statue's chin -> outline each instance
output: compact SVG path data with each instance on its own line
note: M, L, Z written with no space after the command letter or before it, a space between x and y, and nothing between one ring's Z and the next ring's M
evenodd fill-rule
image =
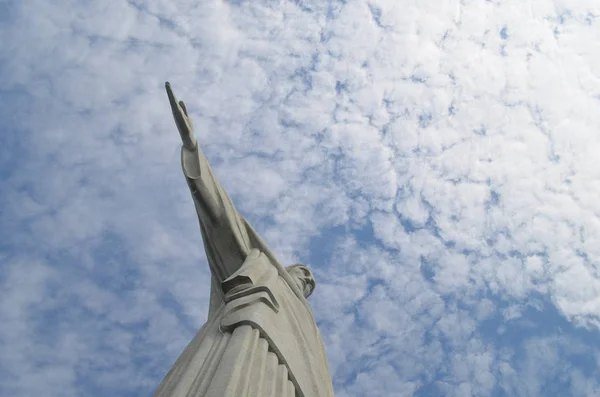
M304 288L303 293L304 297L307 298L311 295L312 292L310 288Z

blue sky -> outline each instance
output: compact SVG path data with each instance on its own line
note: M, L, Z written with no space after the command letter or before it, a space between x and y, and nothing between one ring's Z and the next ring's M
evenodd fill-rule
M600 396L600 167L596 164L600 146L600 6L596 0L459 1L274 1L186 1L182 0L76 1L11 0L0 3L0 179L0 396L149 396L208 315L209 275L193 204L180 168L180 142L162 85L169 80L191 114L199 141L235 203L285 263L306 263L314 269L318 284L311 301L325 343L337 396Z

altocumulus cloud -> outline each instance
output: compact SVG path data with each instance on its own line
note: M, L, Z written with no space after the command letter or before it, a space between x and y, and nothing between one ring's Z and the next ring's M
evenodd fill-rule
M311 264L319 280L312 302L326 345L337 396L600 396L600 168L596 167L600 144L600 8L596 0L478 1L283 1L63 1L21 0L0 4L0 118L2 125L0 152L0 395L132 396L149 395L205 319L208 305L209 275L191 199L180 171L178 138L163 90L163 81L170 80L192 114L198 137L218 175L236 203L284 262Z

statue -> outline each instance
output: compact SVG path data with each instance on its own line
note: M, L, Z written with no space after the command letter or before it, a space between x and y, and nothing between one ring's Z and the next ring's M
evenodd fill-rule
M230 198L216 178L193 134L193 127L184 103L177 101L168 81L165 86L175 121L183 144L181 154L182 168L192 195L200 225L202 237L212 277L208 319L180 356L152 396L160 397L334 397L333 389L323 343L307 298L315 288L315 281L312 273L305 265L283 266L248 222L235 208Z

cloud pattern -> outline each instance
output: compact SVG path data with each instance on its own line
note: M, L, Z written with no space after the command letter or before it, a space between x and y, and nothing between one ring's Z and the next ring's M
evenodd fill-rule
M596 396L600 394L600 171L594 159L600 148L600 8L595 0L534 0L526 2L492 0L404 1L321 0L195 1L132 0L113 2L23 0L0 3L0 117L3 127L0 155L0 395L95 396L149 396L207 316L210 277L191 200L179 168L179 141L162 86L169 79L190 111L200 141L217 174L239 208L286 263L306 262L314 269L319 283L311 301L325 342L337 396Z

